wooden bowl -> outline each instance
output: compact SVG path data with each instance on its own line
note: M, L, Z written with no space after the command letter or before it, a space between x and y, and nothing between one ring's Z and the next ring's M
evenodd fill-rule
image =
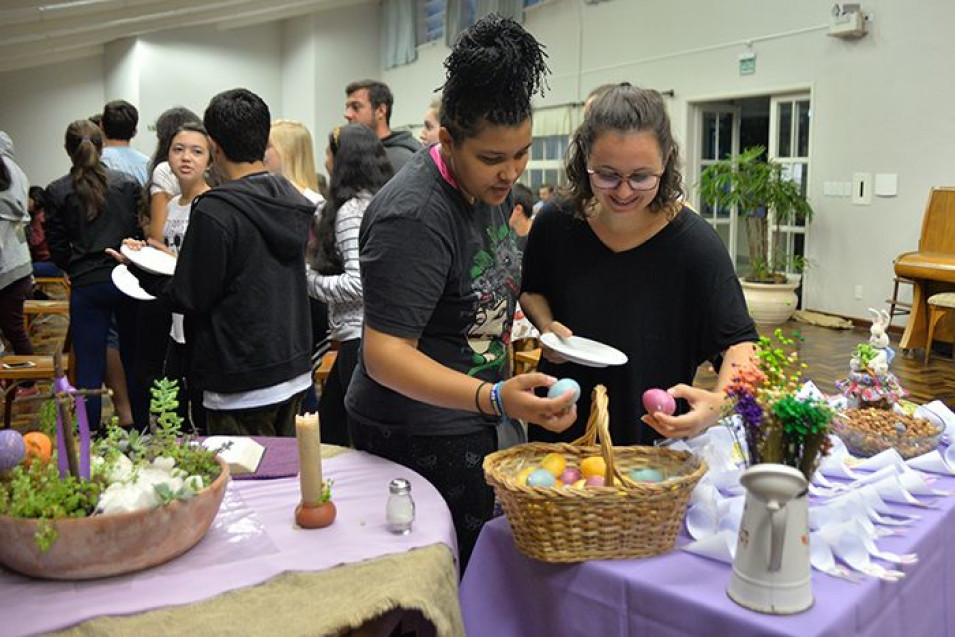
M59 536L48 552L42 554L34 541L37 519L15 518L0 514L0 564L23 574L46 579L79 580L113 576L137 571L164 563L188 551L205 535L217 514L229 479L228 465L217 458L222 471L216 480L190 500L178 501L152 509L125 513L79 518L58 519L54 524Z

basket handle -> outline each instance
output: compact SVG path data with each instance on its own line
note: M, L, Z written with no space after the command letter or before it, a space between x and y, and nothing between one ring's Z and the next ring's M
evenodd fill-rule
M615 479L620 482L626 484L627 482L616 468L612 446L612 441L609 431L608 399L606 388L598 384L593 388L591 407L584 435L570 444L577 446L593 446L599 442L602 456L605 462L605 486L613 486Z

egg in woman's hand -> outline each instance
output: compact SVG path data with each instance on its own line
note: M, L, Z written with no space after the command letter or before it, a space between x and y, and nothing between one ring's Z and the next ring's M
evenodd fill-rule
M656 388L646 390L642 396L643 406L650 415L660 412L672 416L676 410L676 404L675 400L666 390Z
M555 398L563 395L569 391L573 391L573 402L577 402L581 394L581 389L579 383L573 379L569 378L563 378L554 383L549 389L547 395L550 398Z

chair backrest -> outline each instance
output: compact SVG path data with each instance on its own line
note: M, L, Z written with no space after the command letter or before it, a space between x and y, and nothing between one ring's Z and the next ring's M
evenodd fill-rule
M919 247L919 252L932 252L955 253L955 187L936 187L931 190L929 198L923 218Z

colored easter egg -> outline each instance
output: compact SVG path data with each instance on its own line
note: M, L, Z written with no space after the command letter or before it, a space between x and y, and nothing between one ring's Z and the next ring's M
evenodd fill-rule
M590 477L586 479L585 484L588 487L601 487L605 486L605 481L604 476L600 475L596 475Z
M586 480L582 478L572 483L573 488L585 488L586 484Z
M516 478L516 483L526 485L528 477L536 470L538 469L538 467L532 466L524 469L519 472Z
M568 378L564 378L559 380L550 387L547 394L549 398L553 398L561 396L569 391L573 391L573 401L576 403L580 397L581 391L580 385L574 379Z
M638 482L650 482L655 483L663 481L663 475L659 470L652 468L637 468L632 471L630 475L631 479Z
M676 410L676 403L673 397L666 391L662 389L648 389L643 393L642 400L647 413L652 414L661 412L667 415L673 415Z
M0 472L7 471L19 465L24 459L26 452L26 447L22 435L17 431L10 429L0 430Z
M593 476L603 476L606 472L606 464L604 460L601 456L593 456L582 459L580 469L581 473L584 478L589 478Z
M35 459L41 462L47 462L51 459L52 453L52 441L47 435L41 432L35 431L27 433L23 437L23 441L25 445L26 453L25 463L28 465Z
M527 486L540 487L550 487L555 486L556 480L553 474L545 469L536 469L527 477Z
M566 484L572 484L580 480L582 476L579 470L573 467L566 467L559 477L560 480Z
M556 477L560 476L563 472L566 466L566 461L562 454L555 453L549 453L540 461L540 466L548 471Z

